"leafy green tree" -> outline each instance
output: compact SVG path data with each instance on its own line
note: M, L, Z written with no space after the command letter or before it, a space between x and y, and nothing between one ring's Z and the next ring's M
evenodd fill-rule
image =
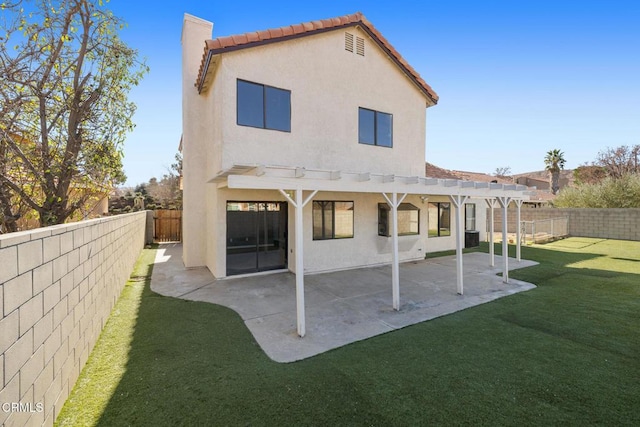
M551 190L554 195L558 193L559 187L559 183L560 171L564 169L564 165L566 161L564 158L564 153L558 149L554 149L547 152L545 158L544 157L545 168L550 174L550 184Z
M126 134L132 130L135 105L127 99L129 91L138 84L149 68L139 60L137 52L120 40L118 33L125 24L102 5L102 0L17 0L0 4L0 144L0 200L3 204L1 211L5 211L7 200L14 206L25 205L37 212L41 226L62 223L97 193L124 181L122 150Z
M592 184L581 184L574 187L569 187L565 188L561 191L553 202L555 207L568 208L640 208L640 174L626 174L617 178L611 177L607 177L599 182Z

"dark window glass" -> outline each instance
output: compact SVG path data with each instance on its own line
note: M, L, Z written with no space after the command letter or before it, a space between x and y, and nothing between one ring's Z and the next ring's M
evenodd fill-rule
M375 145L375 111L359 108L359 142L365 144Z
M429 237L450 236L451 232L450 221L450 203L442 203L438 202L432 203L430 201L428 209L428 233Z
M280 130L281 131L290 132L291 128L290 94L290 92L288 91L267 86L265 87L265 97L266 101L265 106L265 127L268 129Z
M342 202L336 201L334 204L334 209L333 234L335 239L344 238L351 238L354 234L354 202Z
M393 143L393 133L392 116L393 115L363 108L359 108L359 143L389 147L392 147Z
M284 268L287 264L287 239L286 235L287 213L287 204L283 202L258 202L236 201L227 203L227 222L226 267L227 275L232 275Z
M419 209L414 205L410 203L401 203L397 210L398 220L398 236L409 235L414 235L419 234ZM392 227L390 223L391 217L389 204L381 203L378 206L378 235L391 237Z
M349 238L353 238L354 208L354 202L326 201L314 201L312 217L313 219L313 240L319 240Z
M476 231L476 210L475 212L476 204L465 204L465 230L470 231Z
M258 84L237 80L237 118L239 126L240 125L264 128L264 93L263 86Z
M387 236L387 237L391 235L389 225L390 217L389 213L391 208L386 204L378 204L378 235L381 236Z
M239 125L291 132L291 93L290 91L245 81L237 80L237 122Z
M376 145L388 147L392 147L392 115L384 113L376 112Z

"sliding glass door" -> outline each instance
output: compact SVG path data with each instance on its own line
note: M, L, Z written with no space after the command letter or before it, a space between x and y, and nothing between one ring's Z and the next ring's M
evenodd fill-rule
M287 262L287 204L283 202L246 202L227 202L227 275L236 275L269 270L286 268Z

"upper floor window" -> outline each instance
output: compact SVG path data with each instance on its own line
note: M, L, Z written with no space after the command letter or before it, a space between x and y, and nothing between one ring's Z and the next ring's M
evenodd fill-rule
M291 132L291 92L286 90L237 79L237 125Z
M359 143L371 145L375 145L387 147L392 147L393 143L393 116L389 114L359 107Z

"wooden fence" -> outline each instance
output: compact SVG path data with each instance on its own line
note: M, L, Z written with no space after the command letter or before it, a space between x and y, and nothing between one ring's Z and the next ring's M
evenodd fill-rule
M178 210L154 210L154 242L177 242L182 240L182 211Z

